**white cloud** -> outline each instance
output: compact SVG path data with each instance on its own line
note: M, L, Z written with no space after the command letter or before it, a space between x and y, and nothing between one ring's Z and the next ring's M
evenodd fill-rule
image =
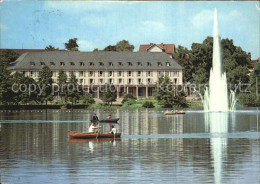
M7 30L8 28L6 25L0 24L0 30Z
M163 23L155 21L143 21L142 24L143 28L152 30L161 31L165 31L166 29L166 27Z
M97 46L91 42L90 42L86 40L78 40L78 42L77 42L79 46L79 50L82 51L93 51L95 47L96 49L97 47Z
M202 10L202 11L198 13L195 15L190 19L191 23L194 27L201 28L205 26L208 26L213 20L214 12L209 10Z

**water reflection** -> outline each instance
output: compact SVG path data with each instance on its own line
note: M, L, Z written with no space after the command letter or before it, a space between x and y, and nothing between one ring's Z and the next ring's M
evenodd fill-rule
M211 113L205 113L205 120L206 128L210 130L209 132L214 135L216 135L216 137L212 138L210 138L211 151L211 155L212 161L213 159L212 165L214 169L214 177L215 183L222 183L223 165L223 155L227 150L228 145L227 140L227 138L223 138L223 136L217 138L218 134L227 134L228 132L228 126L229 122L234 128L235 118L235 114L233 113L231 114L227 112L213 112ZM231 116L230 123L229 120L229 116Z

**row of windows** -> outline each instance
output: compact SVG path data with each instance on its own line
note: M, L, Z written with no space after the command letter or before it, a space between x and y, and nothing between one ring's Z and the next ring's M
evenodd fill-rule
M106 73L107 75L105 76L111 77L115 76L116 73L118 77L122 77L126 75L128 77L133 76L142 77L146 76L148 77L152 77L155 72L149 71L135 71L137 72L129 71L125 72L121 71L113 72L115 71L107 71L109 72L101 71L97 71L97 73L94 71L79 71L77 72L73 71L69 71L68 74L70 75L74 74L79 76L80 77L86 77L87 74L90 77L94 77L95 75L95 74L99 77L104 77ZM157 71L157 75L159 75L159 76L163 74L170 76L179 76L179 71ZM28 74L33 77L37 76L39 72L31 71L28 72L25 71L21 72L25 75ZM54 72L56 71L52 72L54 78L58 76L58 72Z
M96 82L95 79L88 79L88 80L83 79L79 79L79 84L83 85L88 83L85 82L88 81L89 86L90 85L101 84L109 83L110 84L126 84L133 85L138 84L136 85L149 84L153 84L157 81L153 81L153 79L149 78L145 80L140 78L136 79L129 78L126 80L120 78L116 80L114 79L98 79ZM173 79L173 84L178 84L178 79L176 78ZM58 80L56 79L53 80L55 81L53 82L58 83Z
M83 62L76 63L74 62L69 62L68 65L71 66L75 66L76 64L80 66L98 66L105 66L104 62L99 62L95 63L93 62L88 62L88 65L87 65ZM51 66L56 66L54 65L61 66L65 66L65 62L49 62L50 67ZM136 66L152 66L152 64L151 62L141 63L143 62L138 62L137 61ZM117 66L124 66L124 65L128 66L132 66L135 65L131 62L123 63L118 61ZM112 62L110 62L109 61L108 66L115 66L117 65ZM157 62L157 66L163 66L163 63L161 62ZM44 62L40 62L40 65L43 66L48 65ZM166 62L164 66L171 66L170 62ZM35 66L36 64L36 63L32 61L30 64L31 66Z

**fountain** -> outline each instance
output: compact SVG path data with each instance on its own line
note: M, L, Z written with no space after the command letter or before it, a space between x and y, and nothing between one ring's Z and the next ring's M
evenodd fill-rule
M213 42L213 62L212 67L210 73L209 86L209 88L210 89L206 88L204 97L203 102L205 112L206 111L230 111L234 110L236 101L234 92L231 92L230 97L228 99L227 81L225 72L223 72L222 64L221 47L221 41L218 30L217 11L215 8L214 19L214 23ZM230 103L229 101L230 98Z

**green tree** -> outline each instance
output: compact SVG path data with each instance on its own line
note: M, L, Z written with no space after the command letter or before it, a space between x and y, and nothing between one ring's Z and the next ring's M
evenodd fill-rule
M105 84L102 88L103 93L101 98L104 103L105 101L106 105L110 105L108 104L112 105L112 102L116 101L117 95L117 91L115 87L115 86L107 84Z
M7 65L5 66L9 65L16 60L19 56L20 55L16 52L10 49L6 49L1 52L0 53L0 65Z
M78 51L78 47L79 47L77 43L77 38L72 38L74 39L69 39L69 40L66 44L65 42L65 47L67 50L74 51Z
M0 65L0 103L4 105L7 105L12 103L13 92L12 89L12 78L10 73L7 69L7 66L3 65Z
M121 103L123 104L127 101L131 99L132 99L136 100L136 96L135 98L132 94L125 94Z
M134 45L131 45L127 40L123 40L116 43L118 44L114 45L116 46L116 51L131 51L131 53L134 49Z
M52 77L52 73L49 67L48 66L44 66L41 71L39 75L39 77L38 84L39 84L42 91L40 91L39 96L41 102L45 102L47 106L47 103L48 101L52 101L53 100L52 89L52 84L53 82Z
M255 92L258 97L259 90L259 87L257 86L260 86L259 83L260 85L260 62L257 62L253 69L253 70L250 75L251 93L252 91L252 93Z
M158 100L159 104L163 106L164 107L169 108L167 107L172 107L173 103L174 91L172 80L171 82L170 79L166 74L166 76L162 76L158 79L157 90L156 95L155 93L155 98Z
M60 48L56 48L51 45L48 46L47 47L46 45L45 50L50 51L60 50L58 49Z
M60 70L58 76L58 83L59 91L59 95L61 98L62 101L64 98L66 103L68 94L67 85L67 74L62 70Z
M81 99L84 104L89 105L96 103L95 102L93 96L89 93L85 93L85 94L81 96Z
M194 67L190 59L190 52L187 48L180 46L178 46L175 51L173 55L173 57L178 63L179 64L183 67L184 67L183 72L183 80L186 82L188 82L192 80L192 74L194 71Z
M74 74L72 73L69 80L68 87L68 97L72 103L72 105L78 101L76 100L79 100L82 94L82 90L80 86L78 84L78 80Z
M105 46L104 51L117 51L116 48L116 46L110 45L106 47Z
M93 52L98 52L99 50L100 49L97 48L93 49Z

